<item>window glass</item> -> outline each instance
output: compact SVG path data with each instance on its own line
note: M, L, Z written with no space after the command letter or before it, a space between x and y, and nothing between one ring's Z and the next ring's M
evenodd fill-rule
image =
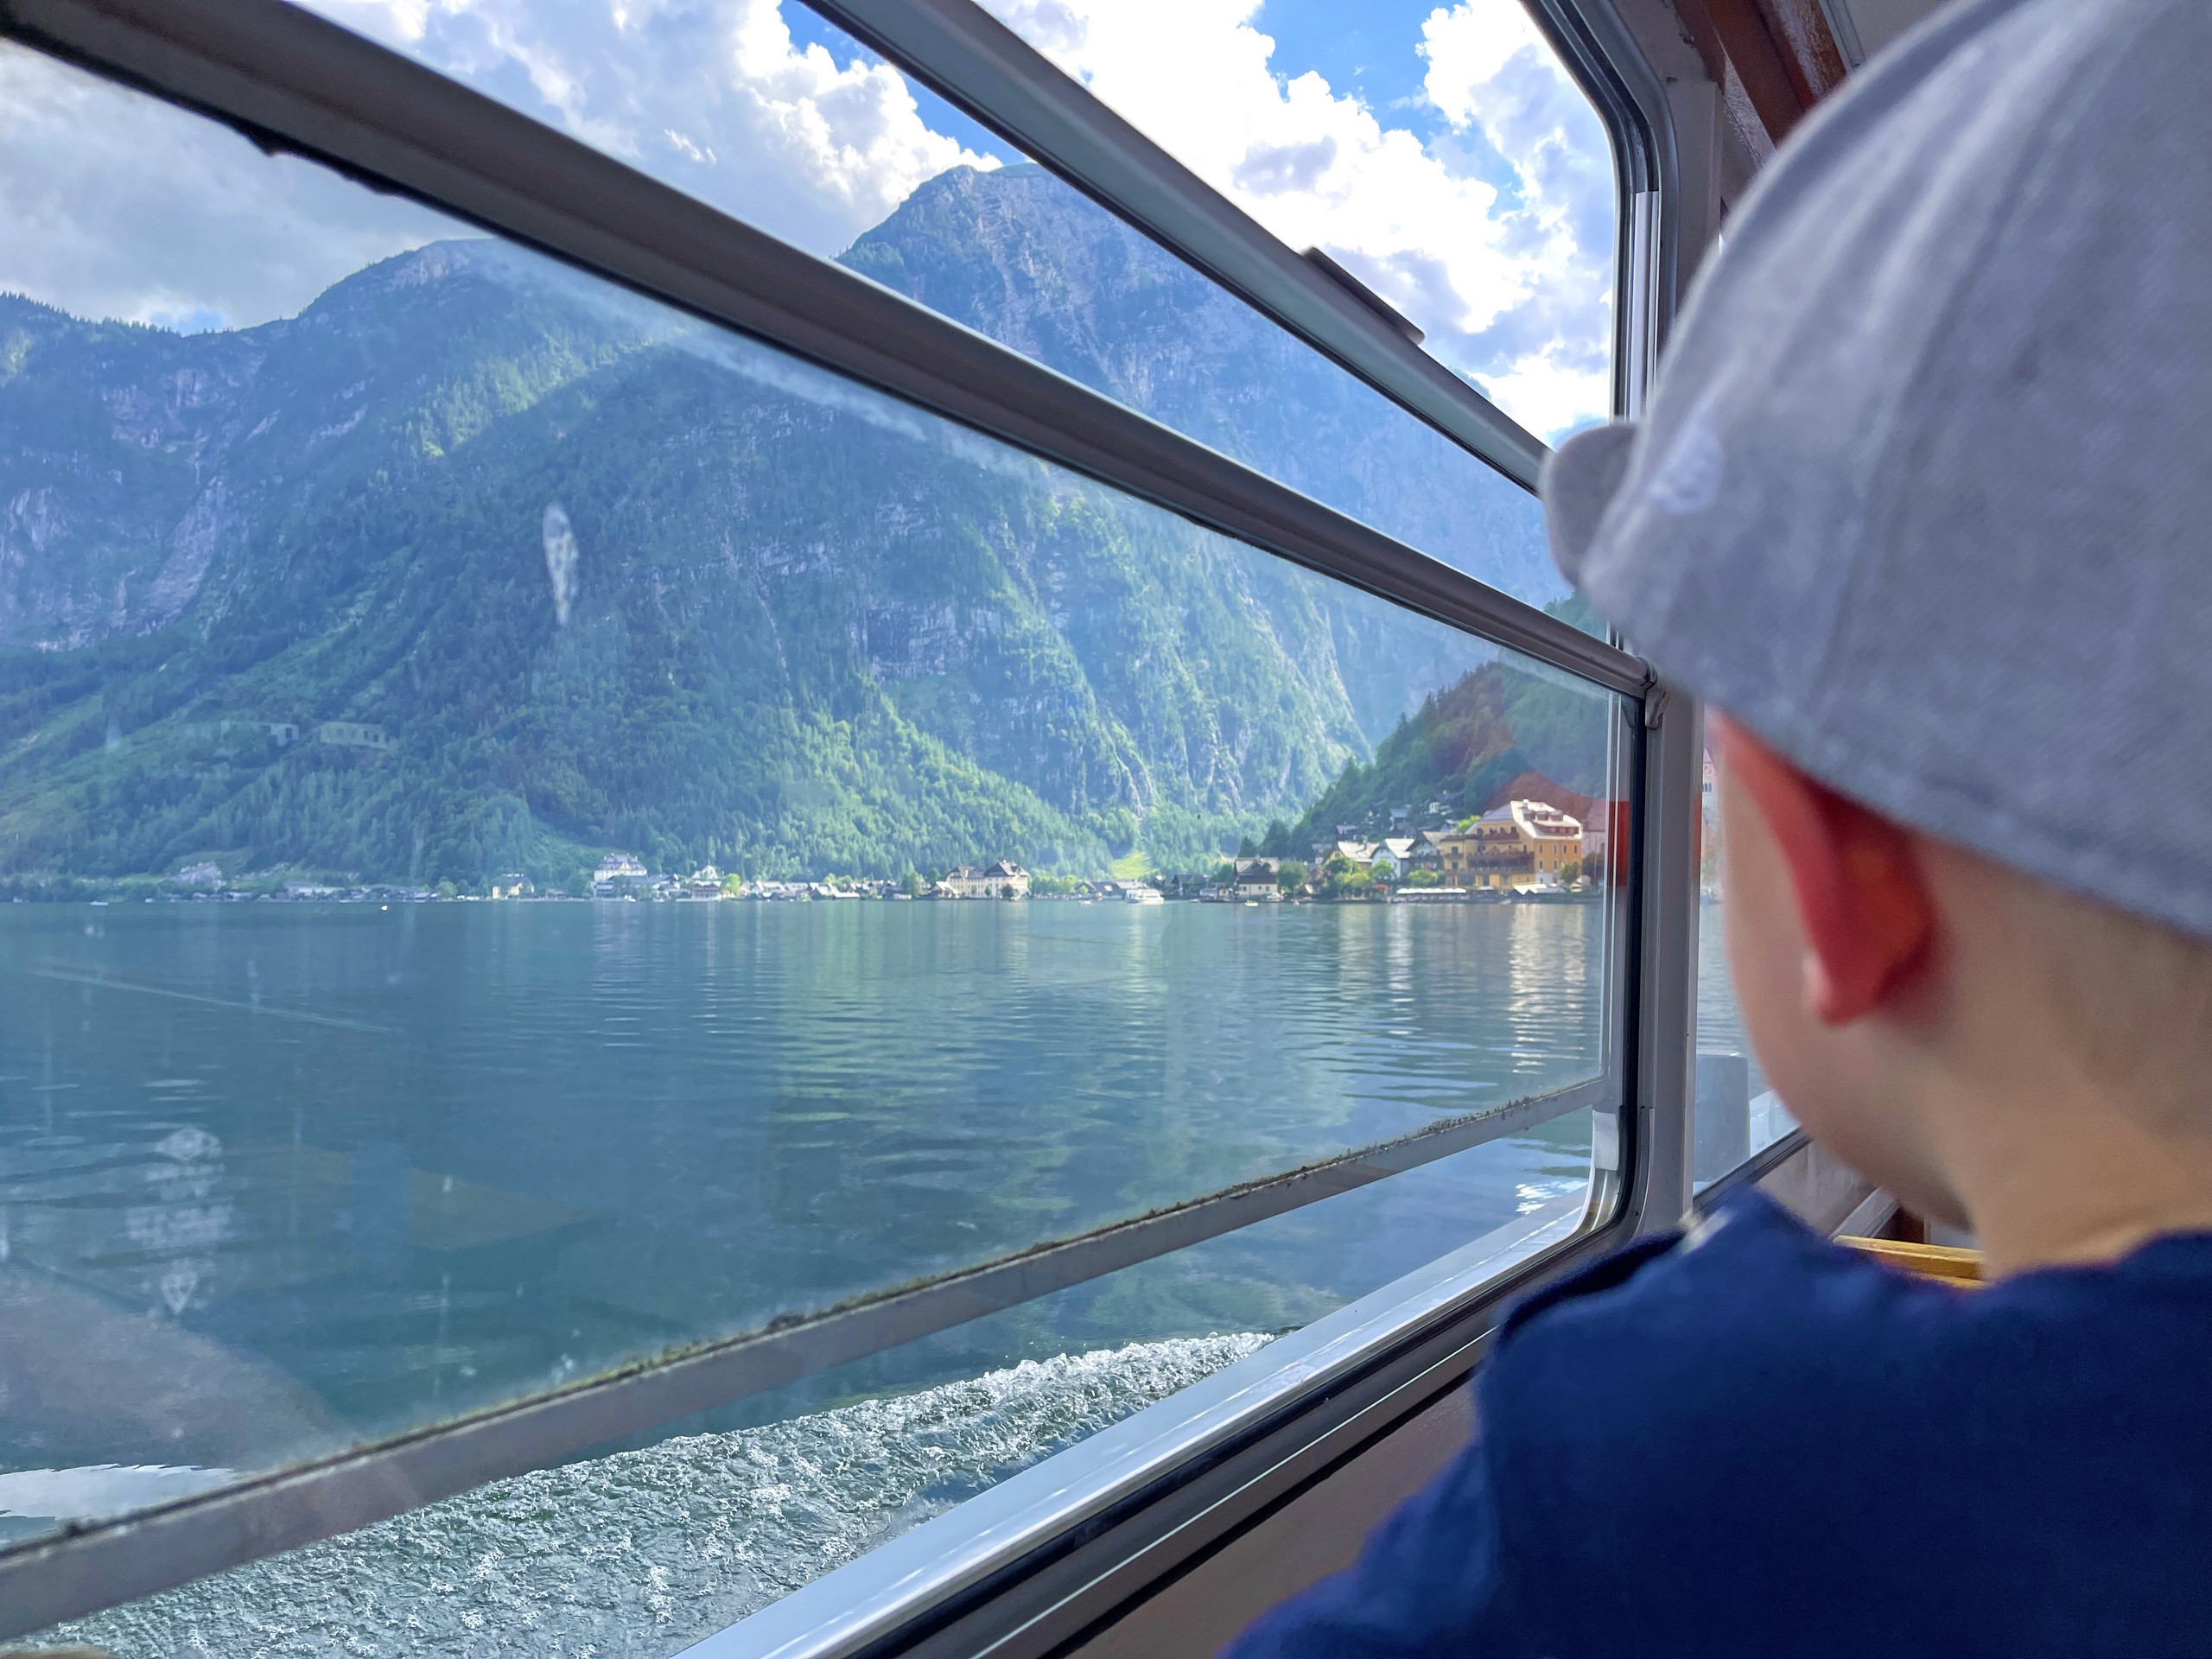
M1023 1249L1606 1073L1621 701L744 340L12 47L0 56L0 1295L7 1304L0 1538L23 1541ZM1201 1343L1001 1440L927 1495L821 1497L864 1511L821 1564L1521 1210L1585 1188L1586 1115L1098 1283L710 1425L749 1433L858 1398L903 1398L1033 1360L1076 1372L1135 1344ZM598 1534L535 1507L499 1521L573 1554ZM174 1628L99 1627L119 1653L189 1651ZM405 1559L408 1522L316 1560ZM322 288L289 315L270 262L293 238L291 282ZM105 159L131 216L85 170Z
M1709 747L1703 755L1701 787L1697 1045L1693 1120L1693 1184L1701 1188L1796 1128L1796 1122L1769 1084L1744 1032L1726 957L1721 880L1722 824L1719 810L1718 753Z
M1542 605L1564 594L1533 498L1463 449L1291 336L792 0L584 1L556 5L520 0L314 0L314 8L794 245L849 267L1516 596ZM1409 195L1398 212L1408 224L1438 213L1474 216L1467 234L1487 247L1479 302L1497 311L1511 294L1551 293L1559 276L1538 217L1496 205L1490 185L1468 184L1444 195ZM1540 363L1560 322L1535 321L1544 304L1528 297L1485 327L1536 345L1514 345L1508 374L1550 387ZM1602 341L1558 423L1596 417L1607 407Z
M809 1380L805 1384L671 1426L663 1436L490 1485L392 1520L40 1633L39 1643L93 1643L124 1659L234 1650L280 1652L290 1659L594 1653L600 1659L663 1659L973 1495L1499 1224L1577 1205L1587 1181L1590 1115L1579 1112L1535 1130Z
M1600 118L1518 0L1389 0L1359 5L1315 0L984 0L988 10L1294 249L1317 248L1424 331L1424 346L1532 431L1552 441L1610 416L1617 188L1610 147Z

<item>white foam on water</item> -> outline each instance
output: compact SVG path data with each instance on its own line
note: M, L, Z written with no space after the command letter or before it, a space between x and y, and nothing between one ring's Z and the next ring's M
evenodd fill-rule
M1231 1335L1151 1343L1031 1363L902 1396L874 1400L759 1428L690 1437L510 1479L361 1530L47 1631L36 1643L95 1642L124 1659L302 1659L309 1656L531 1656L532 1659L663 1659L985 1487L1262 1347L1264 1336Z

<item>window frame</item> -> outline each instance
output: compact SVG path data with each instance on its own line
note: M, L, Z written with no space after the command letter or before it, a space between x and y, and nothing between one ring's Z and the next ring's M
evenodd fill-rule
M0 36L222 122L268 150L296 153L814 362L1231 537L1618 693L1633 851L1608 959L1609 1065L1594 1082L1471 1123L1449 1123L918 1287L624 1369L588 1383L0 1553L0 1637L19 1635L416 1508L428 1502L1361 1184L1587 1104L1599 1111L1592 1189L1567 1231L1507 1251L1492 1235L1316 1325L1306 1346L1359 1336L1327 1366L1284 1373L1229 1414L1157 1443L1136 1491L1070 1502L976 1582L911 1582L868 1637L778 1648L781 1653L957 1649L1036 1624L1036 1607L1090 1606L1166 1572L1463 1381L1509 1298L1644 1230L1673 1225L1687 1205L1694 1036L1699 730L1694 710L1618 645L1593 638L844 269L796 250L386 48L278 0L0 0ZM1105 184L1067 175L1125 218L1527 488L1544 451L1503 415L1315 268L1286 250L1233 207L1132 131L1116 154L1190 219L1163 225L1158 206L1108 201ZM1608 0L1526 0L1606 122L1618 178L1616 410L1637 412L1674 304L1675 173L1667 96ZM1109 131L1103 105L967 0L809 0L835 21L867 21L888 57L934 86L938 73L906 60L910 46L969 40L979 18L1051 71L1022 93L1057 107L1069 130ZM1282 284L1228 283L1214 268L1227 249ZM1490 1267L1466 1280L1468 1250Z

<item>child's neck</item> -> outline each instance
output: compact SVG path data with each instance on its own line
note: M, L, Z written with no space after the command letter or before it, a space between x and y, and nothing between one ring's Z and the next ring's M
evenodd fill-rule
M2177 1114L2076 1089L2055 1089L1973 1102L1932 1112L1939 1154L1952 1187L1967 1212L1992 1278L2041 1267L2111 1262L2162 1233L2212 1230L2212 1141L2192 1112Z

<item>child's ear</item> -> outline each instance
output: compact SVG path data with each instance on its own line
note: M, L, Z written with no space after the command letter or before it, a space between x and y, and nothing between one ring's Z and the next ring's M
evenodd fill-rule
M1740 726L1715 713L1708 716L1726 765L1764 817L1783 858L1806 944L1804 992L1808 1010L1826 1024L1844 1025L1873 1012L1916 976L1934 941L1936 911L1910 833L1808 777Z

